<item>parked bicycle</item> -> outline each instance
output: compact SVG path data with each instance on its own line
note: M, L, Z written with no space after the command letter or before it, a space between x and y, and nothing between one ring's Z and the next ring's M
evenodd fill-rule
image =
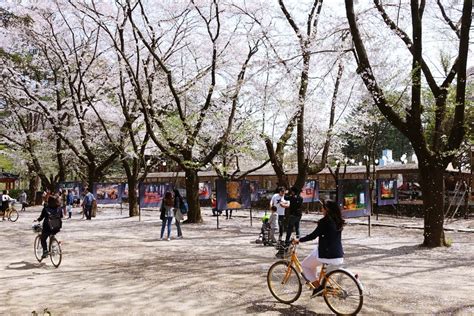
M322 295L330 310L339 315L355 315L361 310L363 303L363 287L357 275L353 274L345 268L323 264L319 277L319 282L324 288ZM302 290L302 279L311 291L316 287L304 276L301 264L296 253L297 245L291 245L288 250L288 254L289 260L280 260L274 263L270 268L267 275L267 284L272 295L279 301L286 304L290 304L296 301L300 297Z
M2 216L3 217L12 222L13 222L17 221L19 217L19 213L18 212L14 206L15 202L15 200L13 200L9 202L9 207L3 212L0 211L0 213Z
M61 242L56 239L55 235L50 235L49 240L48 254L53 265L56 269L61 264L62 258ZM34 250L36 259L40 262L43 260L43 249L41 243L41 239L42 227L40 223L32 224L33 231L37 233L37 235L34 241Z

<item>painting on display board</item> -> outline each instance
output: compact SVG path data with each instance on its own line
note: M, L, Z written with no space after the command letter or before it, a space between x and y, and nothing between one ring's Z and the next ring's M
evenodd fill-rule
M59 189L64 190L72 190L73 195L74 199L80 199L80 198L83 193L84 188L81 182L60 182L58 185L58 192L59 190Z
M122 200L124 201L128 200L128 183L123 183L122 186Z
M397 180L393 179L377 179L377 204L380 205L393 205L398 203Z
M250 182L247 180L242 180L236 181L232 180L228 181L221 179L216 179L216 192L217 208L218 210L235 209L246 209L250 208Z
M369 216L371 212L371 204L368 199L369 195L369 180L344 179L338 181L338 203L341 209L343 217L348 218L354 217Z
M96 198L97 204L117 204L122 202L122 189L123 187L121 183L95 183L93 187L93 193Z
M314 180L307 180L304 185L300 194L300 195L303 199L303 203L310 203L314 201L318 201L319 199L319 185L318 181Z
M199 200L207 200L211 198L212 189L211 186L211 182L206 181L204 182L200 182L199 185Z
M139 189L139 193L140 207L154 207L158 208L160 207L165 194L168 191L172 191L173 187L171 183L140 183Z
M258 181L254 180L255 181L249 181L250 191L250 198L251 202L255 202L259 201L260 196L259 193Z

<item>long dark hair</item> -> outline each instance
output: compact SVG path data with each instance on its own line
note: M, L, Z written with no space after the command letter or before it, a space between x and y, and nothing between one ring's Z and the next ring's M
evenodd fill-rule
M60 203L59 200L58 202L59 197L52 195L51 194L48 198L47 202L47 206L52 209L55 209L59 207Z
M337 230L342 230L345 223L344 219L342 217L341 211L338 205L335 201L329 200L324 201L324 205L327 211L327 216L329 217L335 222Z
M171 191L167 191L164 196L164 200L163 201L165 206L173 207L174 206L174 202L173 193Z

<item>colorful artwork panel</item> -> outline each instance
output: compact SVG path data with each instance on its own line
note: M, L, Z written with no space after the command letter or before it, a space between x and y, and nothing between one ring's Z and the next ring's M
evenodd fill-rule
M371 212L371 204L368 198L369 196L369 184L368 180L360 180L347 179L343 180L338 180L338 203L341 209L343 217L348 218L365 216L369 216Z
M141 183L139 187L139 191L140 207L153 207L160 208L164 196L167 191L173 191L173 186L169 183Z
M259 190L258 181L249 181L250 191L250 198L251 202L255 202L259 201L260 197Z
M314 201L318 201L319 199L319 183L315 180L309 180L305 182L305 183L300 194L300 195L303 199L304 204L305 203L310 203Z
M250 194L250 185L249 181L245 180L237 181L228 181L220 179L216 179L216 192L217 206L218 210L235 209L241 209L250 208L250 203L251 199Z
M377 204L381 206L384 205L393 205L398 203L398 199L397 180L391 179L377 179Z
M122 202L122 190L123 186L119 183L96 183L93 187L93 193L96 198L97 204L116 204Z
M210 200L212 191L211 182L200 182L199 185L199 200Z

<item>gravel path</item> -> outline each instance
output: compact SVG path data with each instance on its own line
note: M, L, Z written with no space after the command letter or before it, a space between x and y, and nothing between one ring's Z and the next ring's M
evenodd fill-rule
M266 272L274 260L275 248L254 244L260 229L260 221L254 220L251 228L247 211L236 211L232 220L220 219L221 230L216 230L216 218L211 216L209 209L203 208L205 224L183 225L184 240L159 241L160 220L157 212L145 211L139 223L138 218L129 218L118 209L102 209L92 221L81 220L79 215L74 214L73 219L64 221L63 230L57 235L63 244L63 263L56 270L48 260L38 263L33 255L33 242L35 235L31 230L31 224L41 211L37 206L22 213L16 223L0 222L0 237L4 244L0 251L0 315L31 315L32 311L41 312L46 308L54 315L238 315L247 314L270 315L317 315L330 313L322 298L309 299L310 292L306 289L299 300L291 306L279 303L271 296L266 284ZM379 221L372 220L371 238L367 236L366 219L351 220L343 232L346 266L352 271L359 274L365 289L364 304L361 314L370 315L412 313L473 315L474 311L474 244L473 221L456 221L445 234L453 244L448 248L425 249L418 247L422 240L421 220L415 219L381 217ZM318 215L303 215L302 234L311 232ZM310 241L298 248L301 259L315 246ZM177 232L173 226L173 237Z

